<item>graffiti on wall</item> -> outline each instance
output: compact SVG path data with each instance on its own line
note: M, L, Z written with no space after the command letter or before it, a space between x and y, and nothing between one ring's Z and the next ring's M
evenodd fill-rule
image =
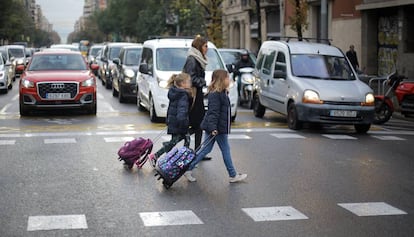
M396 14L392 16L383 16L379 18L378 25L378 75L383 76L388 74L395 70L395 66L398 55L398 42L399 44L398 35L398 18Z

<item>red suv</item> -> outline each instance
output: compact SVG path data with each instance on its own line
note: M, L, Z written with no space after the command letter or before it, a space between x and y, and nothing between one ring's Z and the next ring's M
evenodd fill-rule
M97 109L96 90L96 80L95 76L90 69L97 70L99 65L93 64L89 67L81 53L67 50L46 50L34 54L26 69L22 75L19 85L19 95L20 113L22 116L29 115L31 111L38 110L75 109L83 109L92 114L96 114Z

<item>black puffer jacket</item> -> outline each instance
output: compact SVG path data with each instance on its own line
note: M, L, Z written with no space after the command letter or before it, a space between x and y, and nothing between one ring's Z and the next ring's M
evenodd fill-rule
M166 120L168 128L168 134L187 134L189 127L189 115L190 97L188 93L185 89L178 88L174 86L168 90L169 105L167 112L167 118Z
M213 92L208 94L208 109L201 124L201 128L210 134L212 131L217 130L219 134L229 134L230 132L231 111L230 102L227 92Z

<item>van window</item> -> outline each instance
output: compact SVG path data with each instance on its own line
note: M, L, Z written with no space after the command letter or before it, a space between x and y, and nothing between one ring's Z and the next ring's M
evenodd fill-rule
M164 71L182 71L184 65L187 57L188 48L158 48L156 52L156 59L157 57L156 66L157 70Z
M270 54L266 55L265 56L262 72L264 73L262 74L270 75L272 70L272 66L275 58L276 53L275 51L271 51Z
M282 52L278 52L277 59L276 57L275 71L277 70L281 71L286 72L286 63L285 54Z
M264 58L264 54L260 52L259 53L257 59L257 61L255 65L255 68L259 71L260 71Z
M146 63L150 72L151 71L153 70L153 54L151 49L149 48L143 48L142 54L141 63Z

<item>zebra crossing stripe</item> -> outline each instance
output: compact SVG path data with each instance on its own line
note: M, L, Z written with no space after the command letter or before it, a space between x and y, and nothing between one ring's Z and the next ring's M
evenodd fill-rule
M247 208L242 208L242 212L243 211L256 222L271 221L294 220L310 219L308 217L294 208L290 206L280 206L278 207L269 207Z
M27 231L53 230L77 229L86 229L88 228L85 215L59 215L57 216L29 216L28 221Z
M290 133L273 133L271 134L270 135L280 139L289 138L298 138L302 139L307 138L298 134Z
M0 140L0 145L15 145L16 141L17 140Z
M347 135L339 135L333 134L335 135L327 134L323 134L322 136L332 139L339 140L358 140L356 139L358 138L354 137Z
M64 144L69 143L76 143L76 139L74 138L56 138L54 139L44 139L44 143L47 144L59 144L66 143Z
M109 143L114 142L125 142L130 141L134 139L133 137L106 137L104 138L105 142Z
M160 226L183 225L190 225L205 224L190 210L184 210L180 211L157 212L143 212L139 213L140 217L144 224L144 226L150 227L153 226Z
M406 139L394 136L371 136L380 140L392 140L396 141L401 140L406 140Z
M402 215L407 214L407 213L388 204L383 202L368 202L364 203L338 203L338 205L347 210L358 216L362 217L363 216L373 216L394 215Z

